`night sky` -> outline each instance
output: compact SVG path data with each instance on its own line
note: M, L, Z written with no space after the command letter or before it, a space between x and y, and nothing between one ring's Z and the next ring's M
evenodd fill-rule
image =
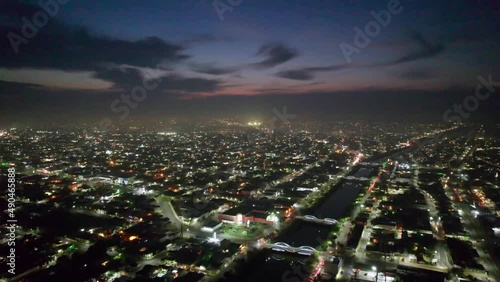
M175 116L195 117L206 116L232 116L242 118L261 118L272 115L272 109L287 106L289 111L305 118L404 120L409 119L440 119L445 110L474 92L480 75L498 82L500 27L498 1L474 0L439 1L271 0L152 0L144 1L122 0L59 0L56 13L48 16L48 24L39 25L35 34L27 34L26 21L33 23L35 14L41 15L37 22L43 21L43 8L35 1L1 0L0 5L0 92L2 120L7 122L36 120L63 121L107 117L114 120L121 120L121 113L112 109L112 104L123 95L130 95L135 86L148 85L147 96L129 111L132 118ZM362 30L374 19L373 13L387 15L390 5L394 11L389 21L363 46L355 43L356 27ZM480 105L471 118L492 119L499 105L498 90ZM356 50L347 59L341 46L350 46ZM58 3L54 1L42 0L41 3Z

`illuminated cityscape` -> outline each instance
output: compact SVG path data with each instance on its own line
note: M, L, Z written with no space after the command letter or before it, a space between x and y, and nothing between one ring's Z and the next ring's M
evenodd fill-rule
M500 135L499 56L500 34L498 1L444 1L198 0L130 1L104 0L0 0L0 282L317 282L321 281L446 282L476 281L500 282Z
M373 276L372 265L380 279L394 281L400 275L415 275L429 280L456 276L484 278L497 271L498 250L498 163L500 140L489 136L482 126L435 124L329 123L330 131L323 131L318 123L297 124L284 131L268 133L268 128L221 120L199 125L195 130L184 130L175 122L165 122L155 128L121 128L111 131L97 131L84 127L63 127L56 129L36 130L28 128L12 128L2 132L2 170L16 168L18 202L15 211L18 221L16 277L20 281L62 281L69 276L84 280L112 281L121 277L159 281L164 277L208 281L217 277L233 282L240 275L250 276L252 281L283 278L288 281L319 276L338 278Z

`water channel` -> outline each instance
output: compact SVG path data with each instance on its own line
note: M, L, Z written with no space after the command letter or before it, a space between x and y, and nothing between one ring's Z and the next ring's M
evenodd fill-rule
M303 276L307 277L307 272L304 266L309 258L295 255L283 254L277 253L270 251L266 251L267 255L263 261L259 264L249 276L244 277L242 281L304 281ZM329 218L338 219L345 215L346 211L362 190L364 185L369 185L366 182L351 181L353 182L345 182L320 205L311 214L318 218ZM283 236L279 236L279 240L295 247L304 246L316 247L327 238L328 234L332 227L327 225L316 224L311 222L299 221L297 226L291 230L287 230ZM371 177L376 169L369 167L363 167L353 174L354 177Z

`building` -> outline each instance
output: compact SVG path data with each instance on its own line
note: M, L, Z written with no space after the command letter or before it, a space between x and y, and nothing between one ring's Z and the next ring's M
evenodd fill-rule
M274 225L279 221L278 217L276 216L274 212L269 212L256 208L252 206L239 206L218 215L218 221L233 224L256 223L261 223L265 224Z

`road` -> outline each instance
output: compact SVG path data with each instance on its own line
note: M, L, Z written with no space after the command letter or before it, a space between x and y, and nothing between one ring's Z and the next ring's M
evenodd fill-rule
M489 251L492 244L488 235L484 231L484 229L474 217L471 210L471 206L464 202L460 202L458 197L450 197L450 200L457 210L461 211L461 220L473 243L474 247L478 253L484 267L488 272L490 281L500 281L500 274L498 266L492 259ZM467 147L461 155L458 161L463 162L469 155L473 154L475 147ZM453 187L448 186L448 181L450 177L448 176L443 186L448 190L446 194L449 196L454 193ZM462 163L462 166L451 173L456 173L460 174L463 173L464 166ZM457 193L461 193L461 188L456 186Z
M420 188L418 182L419 168L417 168L414 174L413 183L414 187L424 195L426 200L427 206L430 216L430 221L433 234L434 238L438 240L437 248L436 252L437 264L452 270L453 264L451 257L450 257L448 248L445 241L445 234L440 217L438 210L437 210L434 198L427 192Z
M388 262L382 258L374 258L366 256L366 246L370 238L371 228L371 220L377 216L378 212L378 200L374 205L371 213L363 232L358 245L355 251L355 256L353 260L345 259L342 266L342 272L336 277L342 280L348 280L350 273L348 269L353 263L372 265L376 265L379 270L389 268L396 268L398 264L426 270L436 271L446 273L452 266L449 257L447 248L442 235L442 227L439 221L439 215L433 200L429 194L419 188L416 180L419 172L417 168L414 174L413 182L414 186L426 196L426 202L433 222L436 221L437 228L433 229L433 234L436 238L441 240L436 251L436 257L438 261L437 265L430 265L405 262L398 259L394 262ZM398 167L397 162L390 174L389 179L392 179ZM369 192L363 197L363 202L367 199ZM415 148L410 147L406 147L406 149L411 150ZM404 151L398 151L396 154L402 153ZM467 153L462 156L469 154L469 150Z
M159 209L162 215L170 220L173 224L179 228L182 224L181 220L176 213L171 203L168 199L161 197L157 198L155 198L155 200L159 206Z

